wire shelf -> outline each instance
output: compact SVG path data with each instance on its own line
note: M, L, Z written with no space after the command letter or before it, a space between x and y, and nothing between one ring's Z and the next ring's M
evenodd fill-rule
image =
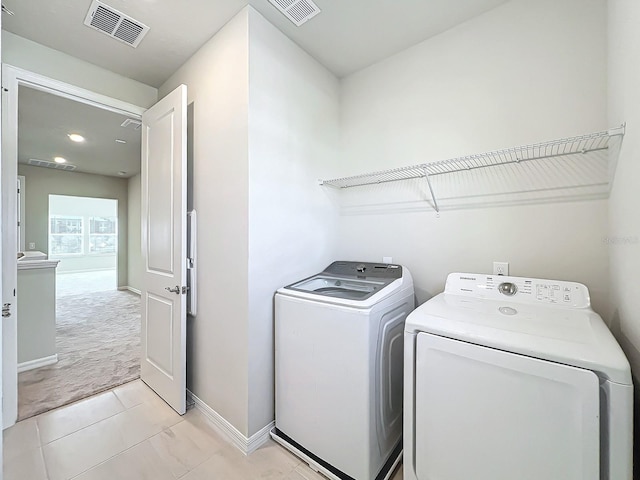
M563 156L589 153L608 149L610 139L615 136L623 136L625 132L625 124L619 127L605 131L529 145L516 147L500 150L411 166L392 169L353 176L320 181L320 185L338 188L346 188L391 182L425 177L429 182L429 177L457 172L525 162ZM437 209L437 203L433 194Z

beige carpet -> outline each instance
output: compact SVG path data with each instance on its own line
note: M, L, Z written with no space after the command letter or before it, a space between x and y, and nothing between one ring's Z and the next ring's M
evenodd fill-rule
M56 341L59 361L53 365L19 373L18 390L18 418L21 420L86 397L138 378L140 374L140 296L124 291L107 291L88 294L62 296L57 300Z

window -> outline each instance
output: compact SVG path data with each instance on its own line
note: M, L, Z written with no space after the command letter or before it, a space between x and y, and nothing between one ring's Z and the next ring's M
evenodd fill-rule
M117 239L117 218L113 217L90 217L89 222L90 226L89 239L89 253L99 254L114 253L116 252Z
M83 221L82 217L76 216L68 216L56 215L50 217L50 238L49 254L57 255L74 254L83 254Z

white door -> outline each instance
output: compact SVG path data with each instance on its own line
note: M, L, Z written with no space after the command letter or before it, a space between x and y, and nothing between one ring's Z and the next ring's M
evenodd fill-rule
M143 273L141 293L142 309L142 346L141 379L181 415L186 411L186 217L187 213L186 194L186 135L187 87L181 85L142 115L142 245Z
M591 371L510 353L420 332L417 338L415 383L415 469L418 480L596 480L600 479L599 422L599 379Z

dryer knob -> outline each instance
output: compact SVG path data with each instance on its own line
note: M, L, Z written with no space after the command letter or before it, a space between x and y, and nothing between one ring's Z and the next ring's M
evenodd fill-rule
M516 285L514 283L508 282L504 282L498 285L498 291L503 294L508 296L512 296L516 294L518 290Z
M364 265L358 265L356 268L357 271L361 273L364 273L366 269L366 266Z

